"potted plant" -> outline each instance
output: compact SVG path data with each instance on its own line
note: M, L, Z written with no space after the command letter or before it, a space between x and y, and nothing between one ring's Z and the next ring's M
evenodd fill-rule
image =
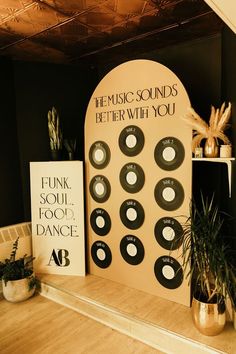
M225 241L223 233L223 226L226 214L220 211L217 205L214 204L214 197L205 199L201 193L200 207L194 200L191 204L190 215L183 226L183 250L182 254L183 260L183 269L192 287L193 300L192 301L192 314L194 323L200 332L206 335L215 335L219 333L223 330L225 323L225 302L226 296L229 296L232 302L236 287L235 282L236 269L232 249Z
M59 115L55 107L51 107L53 109L48 111L48 128L50 143L51 155L53 160L60 160L63 146L63 138L62 131L60 126L60 122Z
M35 291L35 289L39 287L39 281L35 276L33 270L32 264L34 257L25 255L23 257L16 259L16 255L18 247L19 237L18 237L13 244L12 251L9 259L5 259L5 261L0 263L0 278L2 279L2 283L3 295L5 299L11 302L17 302L22 301L27 299L33 295Z
M211 106L211 112L209 120L209 124L197 114L195 110L191 106L185 116L182 117L183 120L193 128L192 152L195 153L196 148L200 147L202 140L206 139L204 146L204 155L207 157L218 157L218 139L220 140L229 148L231 145L230 141L224 132L229 126L229 121L231 113L231 102L225 109L225 103L223 103L221 107L216 109L214 106Z

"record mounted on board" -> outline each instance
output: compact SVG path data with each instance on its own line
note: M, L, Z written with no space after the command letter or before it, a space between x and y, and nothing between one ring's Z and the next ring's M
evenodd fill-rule
M119 145L120 149L125 155L130 156L135 156L139 154L142 150L144 145L144 135L142 131L139 127L134 125L129 125L131 126L128 126L122 130L119 136Z
M120 217L122 222L127 228L132 229L137 229L141 227L144 221L145 215L144 210L141 204L137 201L133 199L129 199L125 201L121 204L120 211Z
M104 236L108 234L111 228L111 219L107 211L101 208L95 208L97 209L93 210L90 216L90 223L92 228L95 233L101 236Z
M124 165L120 172L120 182L124 190L130 193L135 193L139 192L142 188L144 184L145 180L145 176L143 170L138 164L132 162L125 165Z
M154 266L154 271L156 278L161 285L166 288L171 289L175 289L179 287L182 284L183 280L183 271L181 266L178 261L173 258L174 257L166 256L162 256L157 259Z
M159 219L156 224L154 229L155 237L160 246L167 250L174 250L178 249L181 245L183 240L183 229L180 223L175 219L171 217L162 217L164 218Z
M92 258L94 262L97 266L101 268L105 268L109 267L112 261L112 255L111 251L109 247L105 242L101 241L98 241L94 242L91 248L91 252Z
M107 201L110 195L111 191L110 183L106 177L101 175L96 175L98 176L94 176L91 181L89 187L90 193L93 199L98 202L101 203Z
M163 209L168 211L172 211L178 209L182 204L184 200L184 190L182 184L177 180L173 178L162 178L157 184L154 191L155 199L158 205Z
M166 137L160 140L157 144L155 148L154 154L155 160L157 164L161 169L169 171L177 169L182 163L184 159L185 155L185 152L184 147L180 140L174 137L169 136L171 137Z
M127 236L123 237L120 243L120 251L123 258L126 262L132 265L137 265L141 263L143 261L144 257L144 247L142 243L139 238L133 235L125 235Z
M109 147L108 146L104 141L97 141L91 145L89 152L89 160L93 167L97 169L102 169L106 167L109 164L110 160L110 156L111 156Z

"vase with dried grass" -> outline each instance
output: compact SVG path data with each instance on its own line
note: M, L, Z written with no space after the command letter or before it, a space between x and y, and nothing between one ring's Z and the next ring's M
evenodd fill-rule
M230 101L228 105L225 109L225 101L221 107L216 109L214 106L211 106L211 112L209 120L209 124L202 118L198 115L192 107L189 108L185 116L182 117L183 120L192 127L193 131L192 150L194 154L196 148L200 147L203 139L206 139L204 147L204 157L217 157L219 152L218 139L222 141L226 145L231 145L229 138L225 135L225 131L229 126L229 121L231 114L231 105Z

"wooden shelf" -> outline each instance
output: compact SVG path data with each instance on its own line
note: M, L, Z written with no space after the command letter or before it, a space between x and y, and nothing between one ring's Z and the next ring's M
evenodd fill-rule
M192 161L201 162L209 162L222 163L226 163L227 165L228 178L229 194L229 198L231 198L232 173L232 164L235 160L236 159L232 157L230 158L223 158L219 157L215 158L208 158L202 157L204 158L192 158Z

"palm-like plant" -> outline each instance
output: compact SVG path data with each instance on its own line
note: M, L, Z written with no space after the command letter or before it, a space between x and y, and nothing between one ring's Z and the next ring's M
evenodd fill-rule
M33 271L33 264L34 257L25 255L23 257L16 259L16 255L18 248L19 237L18 237L13 244L12 250L10 256L10 258L5 259L4 262L0 262L0 279L2 279L3 280L5 285L7 285L8 281L21 280L19 279L29 278L29 289L31 289L36 286L39 287L39 283L38 279L34 276Z
M233 298L236 287L236 270L232 248L225 242L222 229L226 213L220 212L218 206L214 206L214 196L209 200L207 197L205 201L201 194L201 204L199 209L194 201L192 202L190 215L183 227L183 263L184 271L187 272L186 277L188 277L193 286L193 293L201 300L210 303L215 299L218 301L225 299L228 294L233 304Z
M229 121L231 113L231 102L225 109L225 103L223 103L221 107L216 109L214 106L211 106L211 112L209 120L209 124L203 119L198 115L192 107L189 108L185 116L182 117L183 120L192 127L193 131L192 150L194 152L196 147L200 147L201 143L203 139L219 139L226 145L230 144L230 141L224 132L229 126Z
M62 149L63 141L62 132L61 130L59 116L55 107L52 107L52 110L49 110L48 113L48 129L49 133L50 145L51 150L60 150Z

